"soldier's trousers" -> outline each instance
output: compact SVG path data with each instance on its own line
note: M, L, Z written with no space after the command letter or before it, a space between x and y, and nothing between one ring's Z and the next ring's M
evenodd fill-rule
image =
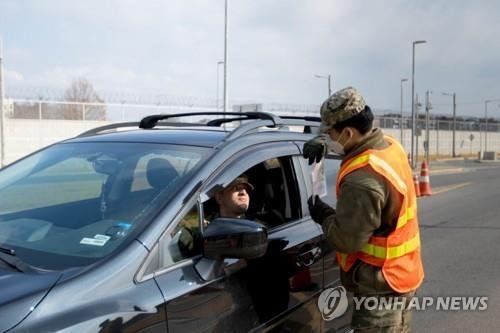
M416 295L414 291L406 294L376 295L364 295L356 294L354 295L359 301L363 296L365 300L359 307L355 305L352 316L351 325L355 333L406 333L411 332L411 309L408 309L408 305L412 297Z

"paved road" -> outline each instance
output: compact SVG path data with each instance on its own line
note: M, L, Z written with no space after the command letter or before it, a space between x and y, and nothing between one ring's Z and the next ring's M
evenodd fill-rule
M421 225L421 237L426 278L419 292L419 297L430 296L488 296L488 309L484 311L440 311L432 310L414 311L413 332L500 332L500 163L476 163L472 161L453 161L431 165L431 168L463 168L463 172L454 174L443 174L431 176L433 190L441 193L419 199L419 217Z

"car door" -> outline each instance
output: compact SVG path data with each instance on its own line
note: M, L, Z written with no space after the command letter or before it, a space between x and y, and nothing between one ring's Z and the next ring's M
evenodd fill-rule
M323 236L322 247L324 255L324 290L341 286L340 275L340 268L336 261L335 252ZM321 199L335 209L336 201L336 177L340 167L341 159L339 156L331 154L326 156L324 160L325 166L324 165L327 188L327 195ZM344 332L350 330L350 323L352 312L352 295L348 293L349 306L346 312L342 316L331 321L323 321L324 331ZM309 165L306 159L300 158L299 160L303 174L304 184L306 188L307 198L313 194L312 178L313 165ZM297 143L300 148L304 143Z
M301 214L306 207L299 195L299 184L296 173L298 148L290 143L274 143L250 147L231 157L220 171L207 181L199 193L195 193L165 232L148 260L159 263L157 269L143 275L154 279L162 291L165 300L169 332L247 332L251 330L276 331L286 328L296 331L303 329L310 331L320 321L319 313L315 307L315 297L321 292L323 284L323 265L321 247L321 229L313 222ZM272 166L282 162L282 174L287 199L283 208L286 221L274 224L268 231L268 250L265 256L251 260L238 259L210 260L197 254L187 257L181 256L178 245L179 225L197 220L203 230L204 213L203 204L209 200L212 188L218 184L226 185L237 176L267 161Z

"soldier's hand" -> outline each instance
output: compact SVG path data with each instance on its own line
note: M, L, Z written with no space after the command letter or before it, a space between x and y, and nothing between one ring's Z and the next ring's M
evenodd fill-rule
M315 161L318 162L327 154L327 149L326 138L323 136L318 136L304 143L303 150L303 157L309 160L309 165L313 164Z
M335 209L334 209L327 204L325 203L316 195L314 199L314 204L313 201L313 196L311 196L308 200L308 205L310 214L313 220L317 223L322 224L325 218L326 218L331 215L335 214Z

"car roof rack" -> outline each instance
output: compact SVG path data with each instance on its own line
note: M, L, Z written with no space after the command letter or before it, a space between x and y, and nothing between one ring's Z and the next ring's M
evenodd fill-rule
M316 117L306 116L302 117L298 116L278 116L271 113L261 112L194 112L192 113L182 113L166 115L163 114L144 117L140 122L127 122L117 123L101 126L87 131L79 135L79 137L87 136L101 133L109 130L128 127L138 127L144 129L152 129L157 126L187 127L200 126L218 127L226 123L237 121L253 120L255 121L243 123L234 129L225 139L226 141L262 127L279 128L287 126L304 126L304 133L312 133L311 127L319 127L320 118ZM204 124L198 123L174 122L167 122L161 121L167 119L192 116L208 116L206 115L223 116L225 117L213 119ZM226 116L234 116L227 119Z
M225 116L229 115L232 116L245 117L240 120L250 120L254 119L267 120L271 120L274 126L281 124L280 117L270 113L260 112L194 112L192 113L182 113L166 115L161 114L148 116L142 119L140 123L139 127L143 129L150 129L155 127L158 121L166 119L182 117L195 116L214 115Z

